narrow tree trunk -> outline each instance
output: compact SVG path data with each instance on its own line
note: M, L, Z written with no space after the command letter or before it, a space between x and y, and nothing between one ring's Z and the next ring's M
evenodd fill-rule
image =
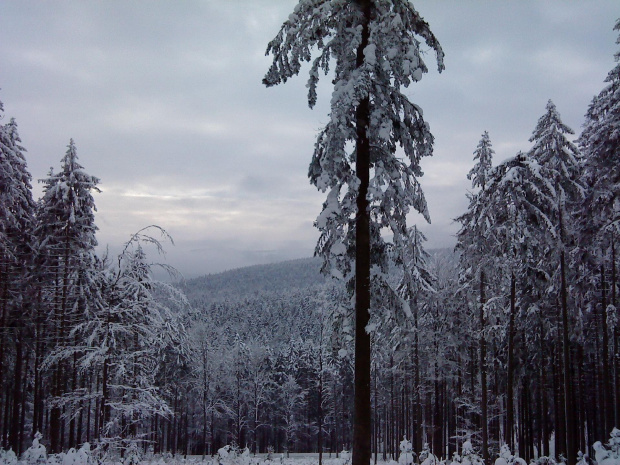
M379 424L378 396L377 381L378 376L376 363L375 362L374 379L374 414L373 437L374 461L375 465L377 464L378 456L378 446Z
M421 391L420 380L419 346L418 308L417 300L416 296L414 304L414 325L415 329L414 342L414 362L415 370L414 387L415 391L414 398L415 405L414 409L415 413L415 441L414 445L417 452L422 451L422 407L420 389Z
M20 417L20 407L22 404L22 375L23 353L23 336L21 328L16 328L15 334L16 338L15 345L15 360L13 390L13 403L11 421L11 426L9 432L9 444L13 451L19 454L19 433L20 429L19 425Z
M0 311L1 315L0 320L0 328L3 328L3 332L0 336L0 388L3 384L4 380L4 361L5 343L7 338L4 329L8 327L8 322L9 312L8 308L9 296L9 272L8 257L5 263L0 262L2 269L0 276L1 280L0 301ZM0 412L8 410L8 400L5 396L4 402L0 404ZM6 430L7 426L5 421L0 424L1 430ZM0 446L5 448L4 438L0 437ZM4 416L0 414L0 420Z
M26 409L28 401L27 395L27 389L29 376L28 372L29 358L30 354L28 350L26 350L23 365L26 368L23 371L21 391L22 391L21 406L21 415L19 423L19 433L18 448L16 451L19 457L22 455L23 451L25 433L26 421Z
M576 465L576 460L577 452L575 448L575 431L574 410L572 405L573 397L572 393L571 374L568 319L567 296L566 272L565 267L565 253L562 248L560 259L561 285L561 300L562 312L563 334L564 381L564 403L566 423L566 438L567 460L567 465Z
M544 337L544 329L542 315L539 313L540 323L540 337L540 386L541 392L540 396L542 401L542 411L539 420L541 424L541 447L539 450L539 456L549 456L549 436L548 426L549 422L548 417L548 402L546 384L547 375L546 364Z
M395 443L395 419L394 396L394 370L393 357L394 356L390 355L390 367L389 365L390 373L390 402L389 425L389 444L390 442L389 452L392 460L394 459Z
M613 406L613 395L610 383L609 349L609 343L607 319L607 309L608 305L607 296L607 285L605 275L605 266L601 265L600 274L601 272L601 310L600 315L602 338L602 374L601 378L602 404L602 416L601 421L604 435L611 431L613 420L614 411Z
M620 428L620 323L617 323L614 329L613 347L615 382L614 380L615 390L614 394L615 398L615 408L614 417L616 426ZM611 239L612 255L612 276L611 291L612 293L611 300L616 312L616 318L620 317L619 311L617 307L617 277L616 258L615 235L612 231Z
M516 306L516 281L514 273L511 276L510 314L509 318L508 339L507 383L506 404L506 436L505 440L512 452L514 449L514 388L513 384L514 360L514 345Z
M367 133L370 116L370 102L368 97L361 99L356 112L356 175L360 181L359 191L357 197L357 214L355 223L356 235L355 294L356 321L355 326L355 374L353 450L352 465L368 465L371 458L371 415L370 392L371 350L370 335L365 331L369 321L370 297L370 216L367 196L370 167L370 145ZM357 50L356 67L361 67L364 62L364 50L368 43L371 6L370 0L355 0L362 12L363 18L361 42Z
M319 456L319 465L322 465L323 447L323 408L322 404L323 400L323 359L322 352L323 348L322 346L323 342L321 337L319 352L319 378L317 406L318 422L318 433L317 444ZM323 331L321 327L321 336Z
M484 307L486 303L485 288L485 276L484 271L480 271L480 311L479 315L480 323L480 362L481 384L481 412L482 434L482 457L486 464L489 458L488 447L488 411L487 388L486 346L484 332L486 325Z

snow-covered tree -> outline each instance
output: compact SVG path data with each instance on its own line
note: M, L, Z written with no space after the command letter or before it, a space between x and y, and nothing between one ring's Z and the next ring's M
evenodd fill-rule
M617 284L616 280L617 242L620 235L620 51L615 54L616 65L608 74L605 80L606 86L592 101L586 114L586 120L579 142L583 157L583 180L586 187L586 194L581 211L581 224L582 242L591 257L595 257L596 264L601 270L601 286L602 348L603 372L610 373L609 366L608 346L613 346L613 355L615 379L606 386L604 394L606 405L605 431L620 421L620 332L620 327L613 328L611 345L608 340L605 312L610 303L616 320L618 319ZM611 297L608 302L605 293L605 268L611 268ZM620 32L620 19L616 21L614 29ZM614 396L616 400L614 410L612 406ZM620 45L620 37L616 40Z
M158 374L169 364L186 363L187 339L184 326L172 309L176 305L187 307L186 299L174 286L156 281L152 278L152 264L147 258L143 243L152 244L161 252L161 243L143 229L132 236L119 256L115 267L98 264L95 275L86 281L94 287L84 317L71 331L71 335L77 342L72 346L59 348L51 354L47 363L52 366L75 356L81 374L99 379L94 390L75 389L65 394L56 402L56 406L69 407L74 411L90 407L90 400L94 399L98 410L95 416L99 423L95 425L97 442L107 450L124 450L144 440L150 419L155 416L166 417L172 413L158 385ZM162 229L158 228L165 239L169 237ZM171 352L176 356L165 359Z
M307 393L297 382L293 375L288 374L284 376L283 382L279 386L279 393L280 405L279 414L283 425L282 429L285 439L285 448L288 455L302 428L300 409L301 404Z
M474 276L479 276L479 335L481 398L480 405L482 429L482 453L484 460L488 459L488 411L486 345L485 334L486 324L485 307L487 299L486 292L487 280L485 276L492 264L493 254L489 254L488 246L491 244L489 230L494 227L493 210L484 210L481 204L487 201L489 196L486 187L490 180L492 165L492 158L494 153L488 132L485 131L474 153L474 158L477 162L467 176L472 182L472 188L479 188L479 192L475 194L469 194L470 205L467 213L457 219L464 225L458 233L457 249L462 251L461 259L463 268L468 271L469 276L464 279L475 279ZM478 216L482 212L482 217Z
M393 235L393 243L398 247L407 241L406 216L412 207L429 219L426 203L417 179L422 173L419 164L421 157L431 155L433 138L418 106L411 103L401 89L420 79L427 68L421 56L419 36L436 52L439 72L443 69L443 51L428 25L407 0L336 0L320 2L301 0L274 40L269 43L266 54L273 54L273 63L263 81L268 86L279 84L298 74L304 61L311 61L308 101L311 107L315 105L320 71L328 73L334 58L335 62L330 120L318 136L309 172L310 181L328 196L316 222L321 234L316 250L325 260L324 271L345 278L355 290L356 323L355 392L354 465L367 464L370 459L371 418L370 399L371 349L367 328L371 303L371 288L381 283L380 274L374 274L371 283L371 269L385 269L388 247L380 232L387 227ZM400 147L405 158L396 155ZM318 56L312 59L314 49L318 49Z
M0 386L4 386L4 381L12 382L12 403L10 407L8 396L4 398L4 409L12 409L9 432L9 444L17 453L21 452L20 432L24 430L19 413L26 408L23 378L25 369L23 362L27 349L25 340L27 333L32 331L33 313L36 307L34 303L36 293L32 277L34 213L35 206L31 192L31 176L28 170L15 120L11 119L9 123L0 126L0 326L1 330L0 343ZM14 348L14 361L11 375L5 363L6 352ZM0 113L2 110L2 102L0 102Z
M492 168L492 161L494 153L488 132L485 130L474 153L474 160L478 160L468 174L467 178L472 181L472 187L484 190Z
M542 169L541 174L553 189L553 206L549 216L555 238L553 261L559 264L557 276L562 316L563 356L565 369L564 374L564 394L566 422L566 446L568 465L575 465L578 446L574 411L571 404L572 394L572 383L570 371L569 325L568 306L568 291L566 263L566 250L571 242L571 227L573 222L570 216L574 203L583 199L585 191L580 182L580 154L575 144L568 140L567 136L575 133L564 124L553 102L549 100L546 107L546 112L539 120L530 139L534 144L530 152L531 156L538 162ZM541 205L541 210L547 209L549 205Z
M98 192L99 179L86 173L83 167L78 162L76 146L71 139L66 153L61 162L61 169L57 174L51 173L44 181L44 194L38 206L36 234L40 265L45 274L40 278L46 289L46 299L50 314L49 319L49 328L57 350L73 344L69 335L71 329L76 323L76 316L81 312L77 306L78 302L77 275L91 264L90 256L97 244L95 234L97 228L94 222L95 203L91 192ZM70 387L69 376L75 376L66 362L59 359L57 364L53 366L52 397L60 398ZM51 452L60 452L63 446L61 442L61 408L54 405L50 411Z

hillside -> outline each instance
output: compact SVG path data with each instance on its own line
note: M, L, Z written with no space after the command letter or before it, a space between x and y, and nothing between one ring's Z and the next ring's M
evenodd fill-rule
M325 283L325 278L320 274L321 258L305 258L295 260L263 265L257 265L235 269L215 274L211 274L186 281L183 285L183 289L190 300L195 301L199 300L213 302L229 299L245 298L267 292L275 292L304 289Z

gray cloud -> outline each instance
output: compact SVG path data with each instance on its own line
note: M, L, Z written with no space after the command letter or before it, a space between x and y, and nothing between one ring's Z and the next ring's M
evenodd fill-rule
M57 166L72 136L76 141L81 162L90 173L102 178L102 194L97 195L99 242L117 247L139 228L155 222L168 230L176 240L168 255L169 261L190 276L248 264L311 255L318 235L312 224L325 197L308 184L306 173L317 131L327 120L330 89L330 77L322 79L317 107L312 111L306 107L306 74L274 89L265 89L260 82L270 62L263 52L296 1L257 0L165 2L74 2L5 2L0 19L0 95L7 117L16 117L34 179L44 177L50 166ZM489 131L499 161L529 147L528 139L549 98L553 99L567 124L579 132L590 98L601 89L616 52L614 21L618 14L616 2L525 1L514 2L423 0L414 2L440 40L446 53L446 71L438 76L433 56L426 55L430 73L407 91L412 101L420 104L436 138L434 158L423 160L424 177L420 179L428 200L433 224L424 226L415 215L411 217L429 237L428 247L452 246L457 226L451 221L466 208L467 174L472 164L472 154L484 129Z

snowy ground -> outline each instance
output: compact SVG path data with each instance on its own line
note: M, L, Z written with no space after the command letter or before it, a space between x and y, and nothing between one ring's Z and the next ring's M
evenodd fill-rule
M221 459L214 457L207 457L203 460L202 456L155 457L134 462L129 461L125 462L119 460L105 461L102 465L189 465L193 464L214 465L318 465L318 453L316 454L290 454L289 458L275 453L271 461L267 458L267 454L260 454L255 457L239 457L232 459ZM17 460L14 456L3 454L0 458L0 465L94 465L98 463L93 457L79 457L68 454L60 454L56 456L51 456L46 459L39 458L35 460ZM324 454L323 465L345 465L350 464L350 459L335 458L335 453L330 459L328 454ZM385 462L379 458L377 463L383 465L398 465L397 461Z

